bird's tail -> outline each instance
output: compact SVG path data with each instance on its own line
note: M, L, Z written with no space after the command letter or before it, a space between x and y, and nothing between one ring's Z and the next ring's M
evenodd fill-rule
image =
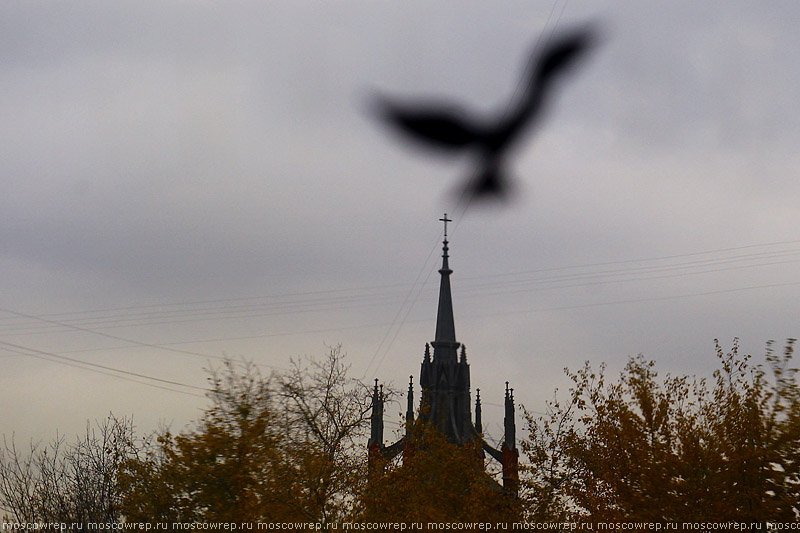
M470 204L477 202L505 201L510 198L512 191L511 181L506 175L502 169L496 166L486 166L478 172L466 183L461 192L461 197Z

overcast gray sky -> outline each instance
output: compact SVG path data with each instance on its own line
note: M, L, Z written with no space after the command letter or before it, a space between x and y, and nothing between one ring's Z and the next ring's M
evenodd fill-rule
M499 435L503 383L510 379L518 400L536 412L558 387L568 386L562 368L606 361L613 375L637 352L657 360L661 372L709 375L715 364L714 338L727 347L739 336L744 350L760 357L766 341L798 336L800 281L800 192L797 187L800 135L799 5L795 2L683 1L279 1L99 1L2 2L0 13L0 432L23 441L79 432L88 419L130 414L143 432L165 423L179 430L204 408L205 368L227 354L282 368L293 355L323 356L328 346L342 343L356 376L403 385L418 372L424 348L434 333L442 212L454 217L450 247L457 338L467 346L474 387L481 387L488 430ZM498 207L456 212L451 189L470 171L470 160L415 153L388 133L366 112L370 95L448 98L486 115L501 110L515 92L528 51L536 40L589 21L603 27L601 43L559 87L540 129L526 140L512 166L521 186L515 202Z

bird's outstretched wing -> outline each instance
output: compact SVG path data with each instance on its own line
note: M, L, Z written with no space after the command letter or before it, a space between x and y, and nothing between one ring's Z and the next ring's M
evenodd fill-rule
M518 98L503 115L493 120L487 117L483 122L474 121L462 110L452 105L414 102L399 103L383 98L373 98L373 113L383 121L400 132L431 147L453 151L469 149L479 157L477 171L460 191L460 197L472 200L504 199L509 196L511 181L503 170L505 158L510 146L519 139L521 132L532 125L546 100L547 93L551 92L552 81L572 64L592 45L596 34L590 27L556 37L547 44L540 55L537 50L532 56L524 79L527 86Z
M376 107L378 116L403 133L415 139L437 147L454 150L465 147L476 141L479 137L478 129L466 117L464 113L453 107L445 105L415 104L402 105L391 102L385 99L377 100Z
M538 61L533 70L532 84L541 86L545 84L555 75L564 70L586 50L587 50L595 39L595 32L588 28L583 28L559 37L547 45L539 58L534 57L532 61Z

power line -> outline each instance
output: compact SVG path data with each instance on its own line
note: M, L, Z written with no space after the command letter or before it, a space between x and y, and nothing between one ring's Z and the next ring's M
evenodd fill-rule
M437 241L434 245L423 263L422 267L418 273L407 294L376 350L372 356L361 378L364 379L373 363L380 352L385 342L395 325L399 316L401 315L421 276L428 268L428 264L435 251L438 247L438 236ZM426 277L425 281L420 285L420 289L409 307L389 344L375 369L376 373L382 363L404 323L410 311L417 299L422 288L427 281L428 277Z
M33 315L12 311L13 317L0 318L0 333L7 335L33 334L57 330L61 328L91 330L154 325L211 320L252 318L306 312L317 312L379 305L392 302L403 293L394 291L380 293L380 289L393 289L405 285L394 284L350 289L339 289L325 292L337 292L341 296L324 299L270 302L257 305L221 306L196 310L188 309L140 314L127 317L123 315L99 316L73 320L53 320L55 316L68 317L68 313ZM613 275L623 276L651 272L685 271L695 267L749 262L757 259L786 257L800 252L800 249L778 250L683 262L678 264L633 266L629 268L593 270L588 272L567 273L567 271L594 267L653 262L761 247L795 243L799 241L786 241L775 243L761 244L648 258L583 264L461 278L460 292L465 296L494 287L498 288L603 278ZM415 288L419 294L425 284L419 285L420 274L406 293L404 304L408 304ZM755 265L745 265L737 268L749 268L781 264L780 261ZM49 323L49 327L34 327L30 320ZM16 318L28 318L28 323L8 323ZM397 314L394 321L396 325L403 311L409 311L404 305ZM549 277L524 277L544 273L554 273ZM220 356L196 353L192 355L215 358ZM625 278L617 281L639 281L643 278ZM363 292L354 295L347 292ZM85 313L77 311L73 316Z
M488 317L558 311L576 309L652 301L660 301L674 299L680 299L721 294L800 285L799 281L782 283L758 285L702 292L688 293L670 296L595 302L565 306L556 306L507 311L489 314L485 313L475 314L464 313L460 316L460 320L482 319ZM298 330L294 331L241 337L230 337L214 339L193 341L186 341L175 344L226 341L280 336L297 335L322 332L379 327L386 327L388 323L379 323L375 324L363 324L318 330ZM427 323L428 319L406 320L406 323Z
M169 351L186 355L199 356L208 358L225 359L224 357L194 352L148 343L138 341L78 326L48 319L41 317L11 310L7 308L0 308L0 311L17 316L36 320L83 332L129 343L139 346Z
M80 327L51 320L36 316L18 312L5 308L0 308L1 311L23 317L37 320L58 325L72 329L108 338L125 342L139 346L162 350L187 355L209 358L226 361L226 357L207 354L174 348L161 344L146 343L131 339L108 334L90 329ZM277 368L270 365L266 365L255 363L259 367L264 367ZM56 357L65 357L57 354L50 354ZM90 363L83 363L95 366Z
M683 263L666 267L638 267L631 269L619 269L611 271L601 271L600 273L587 275L583 274L564 276L549 279L518 282L499 282L492 284L488 284L484 286L506 286L515 285L520 283L533 284L551 283L557 281L584 279L591 279L612 274L627 273L640 273L661 272L691 268L695 268L701 265L705 266L731 263L737 260L751 260L769 255L785 256L794 254L800 250L792 250L755 254L746 254L738 258L710 259ZM678 274L671 276L652 276L648 278L639 278L635 281L657 279L682 275L690 275L703 274L741 268L747 268L796 262L792 261L766 263L708 270L686 274ZM400 328L405 323L410 311L409 306L399 327L395 330L395 334L378 363L375 369L379 368L398 335ZM600 283L621 282L627 280L606 280L592 283L586 283L578 285L588 285ZM684 254L665 257L672 258L686 257L701 254L700 253ZM371 366L375 358L374 355L367 368ZM602 305L610 305L616 302L610 302ZM619 262L611 262L607 264L619 264ZM622 301L619 303L633 303L628 301ZM466 291L470 291L470 287L465 287ZM563 308L552 308L552 310L559 310ZM738 248L740 249L753 247L752 246ZM569 308L582 307L578 306L570 306ZM633 260L638 263L643 260ZM564 285L556 288L566 288ZM596 304L587 304L588 307ZM516 287L515 292L520 291ZM768 286L763 286L758 288L763 288ZM566 286L573 287L577 285ZM698 293L702 295L707 293ZM724 249L728 251L732 249ZM665 258L657 258L660 260Z
M653 276L642 278L634 278L574 283L552 287L530 287L526 289L521 289L510 283L504 286L487 287L494 290L493 292L462 291L468 293L460 295L463 300L483 295L500 294L510 291L516 293L526 291L563 289L601 284L620 283L634 281L646 281L676 277L682 277L736 269L753 268L761 266L788 263L797 261L785 261L741 266L687 273ZM373 323L341 326L325 328L304 329L291 331L284 331L253 335L239 336L231 336L190 340L157 344L143 343L137 344L149 347L165 348L171 346L185 344L199 344L217 342L277 337L314 333L323 333L346 330L392 326L396 325L396 322L388 323ZM78 350L63 353L81 353L90 351L113 350L127 348L131 346L116 346L112 347ZM553 280L537 281L526 281L528 285L545 283ZM220 359L224 357L207 355L205 356ZM559 308L546 308L542 310L552 310L563 309ZM761 285L753 288L767 287L770 285ZM403 323L408 322L406 314ZM410 322L422 322L420 319ZM706 293L694 293L698 295ZM596 304L585 304L591 306ZM731 289L736 291L741 289ZM695 294L687 294L691 296Z
M278 298L319 295L326 294L359 290L367 290L379 288L398 287L404 286L404 284L397 283L392 284L373 286L366 286L350 288L329 289L314 291L302 291L287 293L271 294L258 296L231 298L223 298L203 300L197 300L146 305L123 306L91 309L91 310L73 311L41 315L51 318L73 315L103 313L121 311L149 309L162 309L166 307L176 307L197 306L222 303L239 302ZM0 318L0 322L8 319Z
M705 255L763 247L784 245L791 244L799 244L800 240L791 240L789 241L783 241L717 249L645 258L630 259L572 265L530 270L518 271L493 275L497 277L508 276L513 276L522 274L547 272L605 266L633 263L649 262ZM800 251L800 249L793 249L789 250L778 250L771 252L761 252L761 254L771 254L790 251L795 252ZM754 254L745 254L747 256Z
M197 344L235 340L241 340L266 338L315 333L324 333L345 330L392 326L396 325L396 321L388 324L383 322L353 325L344 325L335 327L306 329L276 332L254 335L218 337L157 344L139 343L143 345L162 348L182 344ZM536 287L525 289L525 291L563 289L601 284L618 283L634 281L647 281L675 277L704 274L728 270L761 267L761 266L787 263L796 261L764 263L754 265L747 265L687 273L653 276L642 278L634 278L575 283L550 287ZM524 291L510 283L498 288L507 290L495 290L491 292L461 291L467 293L460 296L464 299L489 294L499 294L510 291L517 293ZM130 346L116 346L112 347L83 350L78 350L64 353L76 353L92 351L124 349ZM531 284L550 282L554 280L538 280L525 282ZM562 307L555 308L545 308L541 310L558 310ZM706 293L693 293L685 296L701 295ZM763 285L752 288L764 288L770 285ZM735 291L747 289L736 288L731 290ZM593 303L584 305L592 306L597 305ZM420 319L410 322L422 322ZM497 285L489 288L498 289ZM403 322L408 322L406 315Z
M379 305L382 300L393 299L396 294L388 293L345 297L323 300L291 302L279 302L256 305L228 306L204 309L143 313L138 313L131 315L115 315L90 317L68 321L69 325L82 325L107 329L148 325L154 325L201 321L216 319L234 319L326 311L360 306L350 304L364 301L367 306ZM18 334L31 332L22 327L31 328L25 322L0 325L7 330L14 330ZM30 315L41 318L53 315ZM5 322L14 318L6 317ZM55 320L50 322L58 324Z
M800 282L786 282L784 283L779 283L759 285L709 291L667 296L597 302L584 304L580 304L565 306L556 306L544 308L521 310L493 313L489 315L481 315L481 317L492 316L498 316L567 310L625 304L664 301L714 295L724 294L754 290L795 286L800 285Z
M80 360L51 352L44 351L0 340L3 349L15 355L35 357L49 361L64 364L129 381L179 393L202 397L200 395L126 377L130 376L200 390L206 389L183 383L164 379ZM597 302L564 306L557 306L500 312L489 314L472 315L466 314L462 319L481 319L491 316L503 316L558 311L656 301L664 301L763 289L793 286L799 286L800 282L788 282L782 283L766 284L732 288L713 291L698 292L667 296ZM351 328L372 327L377 327L381 324L352 326ZM413 322L423 322L426 320L414 320ZM233 337L225 340L237 340ZM305 332L294 332L298 334Z
M58 354L24 346L0 340L0 344L5 350L18 355L27 356L67 365L133 382L170 391L200 397L204 397L198 394L171 388L126 377L131 376L166 384L184 387L196 390L207 391L205 388L125 370L80 360Z
M800 258L787 261L780 261L709 269L692 272L685 272L643 277L630 277L619 279L603 279L603 274L597 274L575 277L554 278L538 280L522 280L511 282L492 284L486 284L478 288L473 288L472 295L466 294L466 298L489 294L501 294L509 292L519 293L545 289L549 290L591 286L596 285L604 285L614 283L626 283L638 281L649 281L661 279L701 275L721 272L795 263L800 262ZM679 268L666 268L645 271L637 274L644 274L682 270ZM569 282L573 281L580 282L564 285L555 285L551 287L535 287L539 285L546 285L554 283ZM496 288L507 290L501 290L489 291ZM528 288L520 288L521 285L530 287ZM593 279L597 281L587 281Z
M793 257L800 249L795 248L706 258L663 265L658 264L634 266L638 264L733 252L779 245L795 244L799 241L784 241L646 258L566 266L487 276L462 277L460 292L463 299L512 292L516 293L540 290L565 290L569 288L602 284L638 282L675 277L695 276L740 269L750 269L797 262ZM303 328L255 335L218 337L157 344L142 342L125 337L105 333L71 323L38 316L6 309L14 318L40 322L56 328L79 331L119 340L124 343L211 359L225 360L224 357L170 347L185 344L196 344L237 340L264 338L380 327L388 327L382 322L322 328ZM367 373L380 355L379 368L399 335L400 329L407 323L423 322L419 320L409 321L409 317L427 281L420 283L421 273L409 288L418 290L412 301L412 292L407 293L404 303L385 333L382 343L373 355L367 368ZM722 291L691 293L676 296L589 303L509 312L504 314L553 311L707 295L793 285L793 283L781 285L770 284L726 289ZM369 303L370 296L362 294L360 304ZM599 269L595 267L619 265L624 268ZM102 350L90 349L62 353L76 353ZM114 346L103 350L123 349L130 346ZM592 268L586 272L569 272L586 267ZM351 300L351 305L343 305L338 308L355 308ZM384 299L392 295L378 294L378 298ZM471 319L477 316L462 315L462 319ZM176 320L164 320L159 323L176 323ZM41 329L27 332L31 334L46 331ZM335 291L346 296L346 289ZM536 274L555 274L537 278ZM786 261L769 261L785 257ZM429 262L435 246L427 258ZM276 368L272 365L258 365ZM403 286L395 284L387 287Z

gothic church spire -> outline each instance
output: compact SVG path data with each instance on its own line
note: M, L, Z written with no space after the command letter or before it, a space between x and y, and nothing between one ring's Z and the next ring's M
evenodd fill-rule
M460 344L456 341L453 308L450 284L450 276L453 272L449 266L449 252L447 236L447 223L453 221L445 215L440 221L444 222L444 233L442 259L442 267L438 270L441 276L435 338L432 344L434 348L434 358L443 361L451 361L455 362L457 349Z

